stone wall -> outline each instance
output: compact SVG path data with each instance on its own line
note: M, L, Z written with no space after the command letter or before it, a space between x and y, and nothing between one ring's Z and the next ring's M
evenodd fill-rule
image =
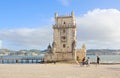
M72 53L68 52L70 53L65 53L67 52L63 53L55 53L55 59L58 61L65 60L63 61L68 60L72 60L73 59L72 56L73 58Z
M49 62L55 60L54 58L54 54L52 53L46 53L44 59L45 62Z

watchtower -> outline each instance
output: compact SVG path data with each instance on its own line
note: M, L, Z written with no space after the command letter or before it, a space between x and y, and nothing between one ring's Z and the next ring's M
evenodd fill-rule
M71 12L71 14L66 16L59 16L56 12L55 15L55 24L53 26L54 33L53 36L54 37L53 40L53 52L55 55L55 59L58 60L71 60L75 59L76 44L76 24L75 19L74 12Z

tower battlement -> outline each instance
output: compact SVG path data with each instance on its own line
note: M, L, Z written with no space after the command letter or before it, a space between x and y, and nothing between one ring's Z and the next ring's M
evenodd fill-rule
M54 14L55 18L59 17L57 18L59 18L63 17L62 18L70 17L74 17L74 12L72 11L70 15L61 15L59 16L57 12Z

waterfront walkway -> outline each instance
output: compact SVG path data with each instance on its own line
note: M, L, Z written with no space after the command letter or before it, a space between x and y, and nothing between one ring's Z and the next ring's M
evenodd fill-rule
M0 64L0 78L120 78L120 65L100 65L96 67L96 65L91 65L88 67L84 66L82 67L78 64L79 65L75 64L61 64L55 63L57 64Z
M0 59L0 63L3 64L8 63L6 64L11 63L9 64L14 63L41 63L44 59L43 58L34 56L35 57L18 57L14 58L16 57L12 57L8 58L10 57L4 58L1 57Z

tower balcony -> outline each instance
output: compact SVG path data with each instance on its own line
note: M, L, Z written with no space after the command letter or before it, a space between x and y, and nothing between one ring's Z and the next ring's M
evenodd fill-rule
M75 25L67 24L59 25L55 24L54 26L53 24L53 29L57 29L57 28L61 29L66 28L76 28L76 23Z

